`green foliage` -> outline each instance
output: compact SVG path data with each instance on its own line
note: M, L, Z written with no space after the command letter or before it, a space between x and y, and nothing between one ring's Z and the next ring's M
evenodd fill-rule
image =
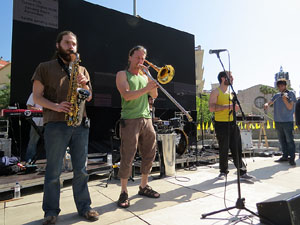
M273 95L277 93L279 91L275 88L264 85L263 84L260 88L260 92L264 94L264 96L268 94L272 94Z
M196 99L197 118L197 121L200 122L201 120L201 111L203 114L203 122L211 122L213 114L209 110L209 105L208 103L209 99L209 95L203 96L202 94L201 98L197 96Z
M260 88L260 92L264 95L265 102L267 102L266 96L267 94L271 94L272 96L278 92L279 91L275 88L264 85L263 84Z
M1 85L0 90L0 109L4 109L8 107L9 106L10 96L10 83L6 83L8 84ZM8 75L9 80L10 79L10 75Z

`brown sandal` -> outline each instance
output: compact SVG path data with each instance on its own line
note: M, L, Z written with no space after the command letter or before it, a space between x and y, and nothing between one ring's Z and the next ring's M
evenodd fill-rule
M127 208L131 205L130 204L128 197L128 193L126 193L125 191L121 193L118 200L118 206L122 208Z
M143 189L140 185L139 189L140 189L138 193L140 195L152 198L159 198L160 196L160 194L152 189L149 185L146 185Z

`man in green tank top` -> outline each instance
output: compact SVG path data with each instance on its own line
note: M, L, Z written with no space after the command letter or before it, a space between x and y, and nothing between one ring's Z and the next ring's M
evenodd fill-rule
M128 197L127 183L131 173L132 163L138 147L142 160L141 169L140 169L142 176L138 194L154 198L160 197L160 194L153 190L148 184L148 175L151 171L152 167L152 163L155 157L156 147L156 134L153 127L149 108L148 95L156 98L158 94L157 89L158 85L143 73L142 69L148 69L143 65L147 52L143 46L136 46L129 51L128 62L128 66L127 70L117 72L116 85L121 96L121 104L122 108L121 113L120 133L121 139L120 154L121 158L120 163L119 175L121 182L121 193L118 202L118 207L126 208L130 205Z
M246 167L242 159L242 151L241 138L240 131L238 127L233 121L233 116L232 109L233 111L232 97L228 89L230 83L232 83L233 81L232 73L221 71L218 76L218 79L220 86L211 92L209 100L209 110L215 114L215 130L219 146L219 163L220 173L218 177L219 179L223 179L227 176L228 172L228 150L230 149L235 167L240 169L240 176L241 180L252 180L254 177L248 174L247 173ZM235 105L235 111L239 110L239 106ZM231 79L229 83L228 79Z

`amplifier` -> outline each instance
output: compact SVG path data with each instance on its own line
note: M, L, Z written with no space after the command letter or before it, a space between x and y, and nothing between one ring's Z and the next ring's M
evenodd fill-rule
M260 222L265 224L280 225L299 225L300 223L300 193L285 200L283 200L266 202L262 202L255 204L257 205L258 213L261 217Z
M0 151L3 151L4 152L4 156L12 157L11 156L11 138L0 138Z

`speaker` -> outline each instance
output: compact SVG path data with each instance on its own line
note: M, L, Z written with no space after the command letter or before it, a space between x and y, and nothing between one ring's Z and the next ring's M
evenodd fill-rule
M300 225L300 194L298 194L286 200L282 200L270 202L265 202L257 203L258 214L259 214L261 222L266 224L283 225Z

